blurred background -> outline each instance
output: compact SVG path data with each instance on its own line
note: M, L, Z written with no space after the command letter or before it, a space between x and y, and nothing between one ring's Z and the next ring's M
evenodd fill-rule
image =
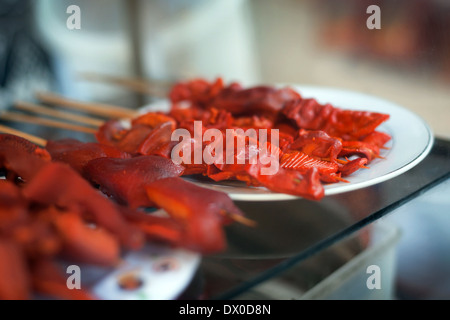
M450 42L448 34L450 19L450 2L443 0L348 0L344 1L320 0L284 0L280 1L260 0L130 0L60 0L1 0L0 62L0 96L3 109L16 98L33 98L33 91L49 88L77 98L91 100L107 100L131 104L133 100L120 100L129 93L121 88L81 80L79 76L82 72L99 73L174 81L194 77L214 78L221 75L226 81L239 81L244 84L261 83L292 83L338 87L372 94L391 100L416 112L428 122L437 136L450 137L449 121L450 117ZM381 29L368 30L366 8L373 3L381 8ZM65 11L71 4L80 7L80 29L69 30L66 22L72 14Z
M245 85L283 83L327 86L353 90L378 96L390 100L415 112L426 120L437 137L450 138L450 2L445 0L279 0L87 0L0 0L0 109L9 109L15 100L33 101L36 91L52 91L81 100L105 102L137 108L153 97L139 97L123 88L80 78L83 72L168 81L175 81L195 77L214 78L220 76L226 81L239 81ZM402 273L412 292L420 291L422 295L411 297L434 298L431 286L438 286L439 281L426 280L422 283L417 282L417 273L429 272L429 268ZM369 5L378 5L381 10L381 29L368 29L365 22L370 15L365 11ZM71 4L80 7L80 29L69 29L66 23L73 13L66 11ZM50 133L41 127L27 126L26 130L48 138ZM399 265L402 271L408 268L410 253ZM416 226L407 225L406 235L420 231ZM440 288L441 297L450 297L449 290ZM450 243L449 237L445 233L441 242ZM426 236L423 241L428 241L432 236ZM448 209L447 202L442 208Z

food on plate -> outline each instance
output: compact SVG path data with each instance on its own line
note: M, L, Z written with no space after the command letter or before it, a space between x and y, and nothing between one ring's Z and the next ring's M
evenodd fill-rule
M388 114L358 110L346 110L329 104L321 104L313 98L305 98L289 87L258 86L245 88L236 82L226 85L220 77L212 82L202 79L194 79L174 84L168 96L172 107L166 112L148 112L131 119L128 124L118 120L110 120L100 127L96 135L99 143L115 147L134 156L145 155L155 155L174 160L174 156L183 159L177 162L185 167L182 175L204 175L214 181L229 180L239 180L255 187L264 187L274 192L280 192L319 201L324 195L324 185L329 183L348 182L345 178L362 168L366 169L373 160L380 157L380 150L392 138L387 134L376 129L390 118ZM276 162L276 169L267 174L268 164L262 161L266 155Z
M181 166L175 164L169 159L152 155L125 159L119 158L103 157L91 160L85 167L83 171L88 180L99 186L102 191L120 203L134 208L145 207L152 207L154 204L147 195L145 188L148 184L161 179L180 176L185 169Z
M317 201L324 197L324 185L332 183L347 183L346 177L368 166L374 159L381 158L380 151L392 137L378 130L379 125L388 120L390 115L362 110L346 110L308 98L288 87L257 86L244 89L238 82L226 84L219 78L211 82L199 78L175 84L168 96L171 106L167 112L147 112L127 121L121 120L107 120L96 132L97 142L84 142L72 139L48 140L44 149L27 140L11 134L0 135L0 192L0 273L0 299L28 299L35 293L63 299L96 299L88 291L68 289L59 264L67 261L114 268L124 253L142 248L149 242L184 248L203 254L220 252L226 248L225 226L234 222L253 224L226 193L201 187L183 178L202 174L212 181L239 180L251 187L260 187ZM152 207L162 215L148 212Z
M114 147L98 143L88 142L84 142L74 139L63 139L59 140L48 140L45 146L45 150L47 150L53 160L63 162L69 164L74 169L81 174L83 174L84 166L91 160L104 157L117 158L131 158L131 155Z

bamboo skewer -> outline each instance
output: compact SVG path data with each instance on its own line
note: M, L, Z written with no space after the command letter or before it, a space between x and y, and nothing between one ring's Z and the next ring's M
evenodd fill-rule
M27 123L43 125L51 127L82 132L87 133L94 134L98 131L94 128L90 128L79 125L72 124L65 122L44 118L37 117L33 116L29 116L24 114L11 112L3 112L0 117L0 119L11 121L20 122L27 122Z
M21 137L30 141L40 146L45 147L47 143L47 141L46 140L36 136L17 130L0 124L0 132L4 133L11 134Z
M49 116L60 119L73 121L95 127L97 128L103 124L104 120L97 118L79 115L72 113L43 106L31 103L20 101L15 103L14 107L18 109Z
M24 115L22 114L10 112L6 112L2 114L2 119L22 122L26 122L43 125L58 127L65 129L72 130L77 130L74 128L83 129L87 130L82 132L95 133L96 130L79 126L73 125L66 123L58 121L47 119ZM41 138L0 124L0 132L5 133L12 134L26 139L42 147L46 147L47 141ZM251 227L255 226L256 222L252 220L242 216L230 213L222 209L222 214L241 224Z
M109 118L131 118L137 116L137 111L113 105L106 104L100 103L90 103L78 101L66 98L52 93L47 93L41 92L36 94L37 98L42 102L47 103L52 105L56 105L77 110L81 110L91 114L97 115Z
M143 94L149 95L161 98L165 98L170 88L173 84L172 82L159 80L152 80L136 79L123 77L92 73L81 73L80 76L84 79L92 81L103 82L121 86L133 91Z

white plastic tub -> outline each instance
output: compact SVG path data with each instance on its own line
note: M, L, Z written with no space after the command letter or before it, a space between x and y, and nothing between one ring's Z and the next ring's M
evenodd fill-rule
M373 223L373 228L370 243L368 247L356 256L305 293L299 298L305 300L390 300L395 298L396 247L400 237L400 232L399 228L382 220ZM379 270L380 288L370 288L367 283L369 278L372 279ZM371 269L370 266L376 266Z

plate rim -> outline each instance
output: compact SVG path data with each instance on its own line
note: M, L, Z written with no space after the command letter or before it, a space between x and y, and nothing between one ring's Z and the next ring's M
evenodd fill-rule
M422 125L426 132L427 136L427 142L417 156L401 166L382 175L366 181L354 182L341 187L329 188L325 185L324 188L325 197L353 191L375 185L384 182L400 175L410 170L422 161L430 152L434 144L435 138L432 129L426 121L416 113L403 106L383 97L349 89L329 86L288 83L277 83L272 86L279 87L290 87L297 91L303 96L307 98L321 99L320 97L314 96L303 95L301 91L316 90L323 90L332 92L356 95L382 103L388 104L414 117ZM261 193L242 193L226 190L226 186L219 183L210 184L190 179L188 180L198 185L227 193L230 198L235 201L280 201L300 199L304 199L304 197L283 193L277 193L263 187L256 187L268 191ZM163 99L145 106L139 110L151 111L151 106L163 102L167 103L168 99ZM346 107L341 106L337 106L338 108L347 109ZM334 104L330 100L328 103ZM351 109L357 110L354 108L348 108Z

